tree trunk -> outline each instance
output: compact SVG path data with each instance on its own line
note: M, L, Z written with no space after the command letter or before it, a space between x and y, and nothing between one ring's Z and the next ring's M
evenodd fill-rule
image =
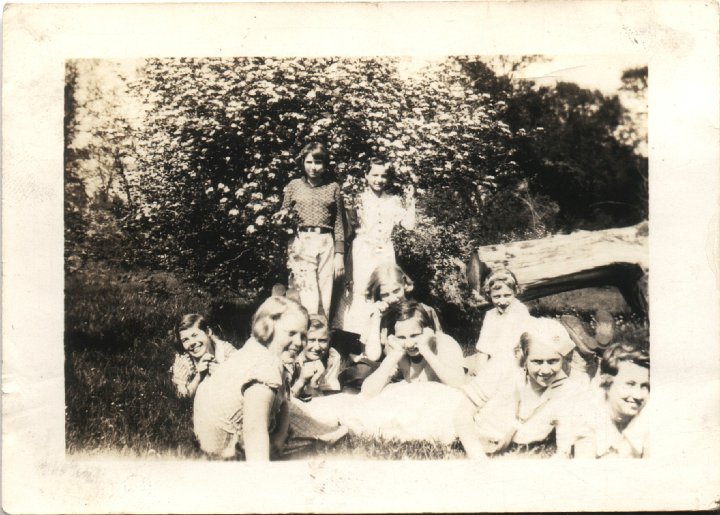
M631 227L593 231L580 231L567 235L558 235L536 240L530 240L480 247L470 260L467 276L469 284L479 292L482 283L492 270L505 266L515 274L523 290L519 297L523 300L529 300L560 292L583 288L611 285L617 287L633 310L643 315L647 315L648 306L647 277L649 269L648 234L648 223L644 222Z

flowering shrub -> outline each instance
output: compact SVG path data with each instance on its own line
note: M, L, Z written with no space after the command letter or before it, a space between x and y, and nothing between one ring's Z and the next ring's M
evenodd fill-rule
M495 190L515 187L520 179L514 155L513 133L502 120L505 100L480 92L456 58L435 63L407 78L400 73L402 61L394 58L237 59L150 59L132 89L147 105L147 118L136 138L137 164L127 177L136 207L125 223L137 242L131 251L135 259L190 273L206 282L225 288L259 291L285 276L285 244L296 223L292 212L281 209L283 186L301 174L296 154L311 139L326 143L331 153L331 175L340 183L349 203L362 187L362 175L368 159L374 155L384 156L395 168L398 188L411 182L416 188L419 206L428 210L430 223L420 227L417 238L438 238L435 255L424 254L422 264L411 244L398 246L418 270L418 282L427 281L433 295L442 295L434 289L443 261L467 252L470 234L463 224L482 217ZM443 249L443 245L456 239L457 249ZM424 276L427 266L435 271L432 276Z

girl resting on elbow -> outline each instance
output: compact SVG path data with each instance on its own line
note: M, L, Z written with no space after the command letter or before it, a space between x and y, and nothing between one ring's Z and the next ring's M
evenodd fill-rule
M434 381L455 387L461 386L464 381L463 358L459 344L450 336L435 330L431 315L422 304L412 301L404 301L392 307L383 317L382 326L387 329L388 339L388 352L381 364L363 383L361 391L367 398L378 394L399 374L406 383Z

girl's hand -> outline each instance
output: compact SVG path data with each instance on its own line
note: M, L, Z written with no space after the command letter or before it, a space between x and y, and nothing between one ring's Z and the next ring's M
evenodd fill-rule
M208 362L208 374L211 375L216 371L219 366L219 363L214 359L212 359L212 360Z
M388 338L386 348L386 354L389 358L392 354L393 355L398 358L404 356L406 352L404 345L393 335L389 335Z
M299 382L304 385L306 384L316 375L317 371L316 365L314 363L316 362L307 362L302 365L298 379Z
M334 256L333 269L334 267L334 276L336 280L344 276L345 271L344 266L344 255L337 252Z
M200 373L207 371L209 368L210 362L213 361L213 357L209 354L204 354L197 363L196 366L197 371Z
M172 370L173 377L186 382L193 376L195 375L196 368L190 358L186 355L176 355Z
M387 302L383 301L377 301L373 304L373 308L378 317L382 316L385 312L388 309L389 305Z
M421 335L416 342L416 346L420 354L424 357L433 352L432 345L435 335L434 331L430 327L425 327Z
M319 385L320 379L325 370L325 367L321 365L321 366L317 367L314 372L312 378L311 376L310 384L311 388L318 389Z

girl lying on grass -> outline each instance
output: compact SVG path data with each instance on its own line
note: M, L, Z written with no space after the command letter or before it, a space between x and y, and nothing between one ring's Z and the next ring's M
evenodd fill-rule
M171 369L172 381L179 397L193 397L201 381L206 377L213 374L219 365L224 362L237 350L234 346L227 342L215 337L205 318L198 314L185 314L175 326L174 331L175 338L173 342L177 352Z
M479 459L517 446L526 448L546 443L554 430L559 455L567 455L575 433L577 416L587 397L587 383L569 376L571 356L574 346L562 325L553 319L537 319L520 337L520 366L510 375L495 377L489 373L478 376L463 387L464 398L457 410L454 420L455 429L469 458Z
M341 381L344 386L359 388L367 376L377 369L383 357L387 352L386 346L388 342L388 329L381 325L384 314L391 308L409 300L414 288L414 283L406 273L396 264L387 264L375 268L370 277L366 290L367 301L373 303L363 333L359 336L363 352L359 355L349 354L351 365L342 373ZM437 313L432 307L418 303L428 315L431 320L433 330L438 333L443 333Z
M460 346L450 336L434 330L432 317L420 303L404 301L385 312L382 329L388 332L387 355L375 372L365 379L360 395L346 392L313 399L303 405L309 414L327 424L340 423L354 433L368 437L385 439L438 441L449 445L456 437L452 423L453 415L462 395L458 388L464 381L463 360ZM388 384L398 378L402 381Z
M648 414L646 406L649 396L650 386L649 379L650 369L649 354L646 348L623 342L619 342L607 347L600 364L600 383L593 393L591 401L585 404L584 417L578 430L573 445L573 457L578 458L605 458L610 457L639 458L648 456L649 427Z
M369 397L375 396L399 374L403 380L410 383L431 381L440 382L449 386L458 387L464 382L463 357L459 344L450 336L435 330L433 317L421 303L405 301L395 305L385 313L382 319L382 330L386 330L388 335L386 351L387 355L375 372L364 381L361 391L364 396Z
M307 341L301 353L297 355L296 362L298 372L291 388L292 394L300 399L322 395L327 392L335 392L340 391L340 384L338 379L341 363L341 357L337 350L329 346L329 340L328 327L325 318L319 315L311 315L307 337Z

